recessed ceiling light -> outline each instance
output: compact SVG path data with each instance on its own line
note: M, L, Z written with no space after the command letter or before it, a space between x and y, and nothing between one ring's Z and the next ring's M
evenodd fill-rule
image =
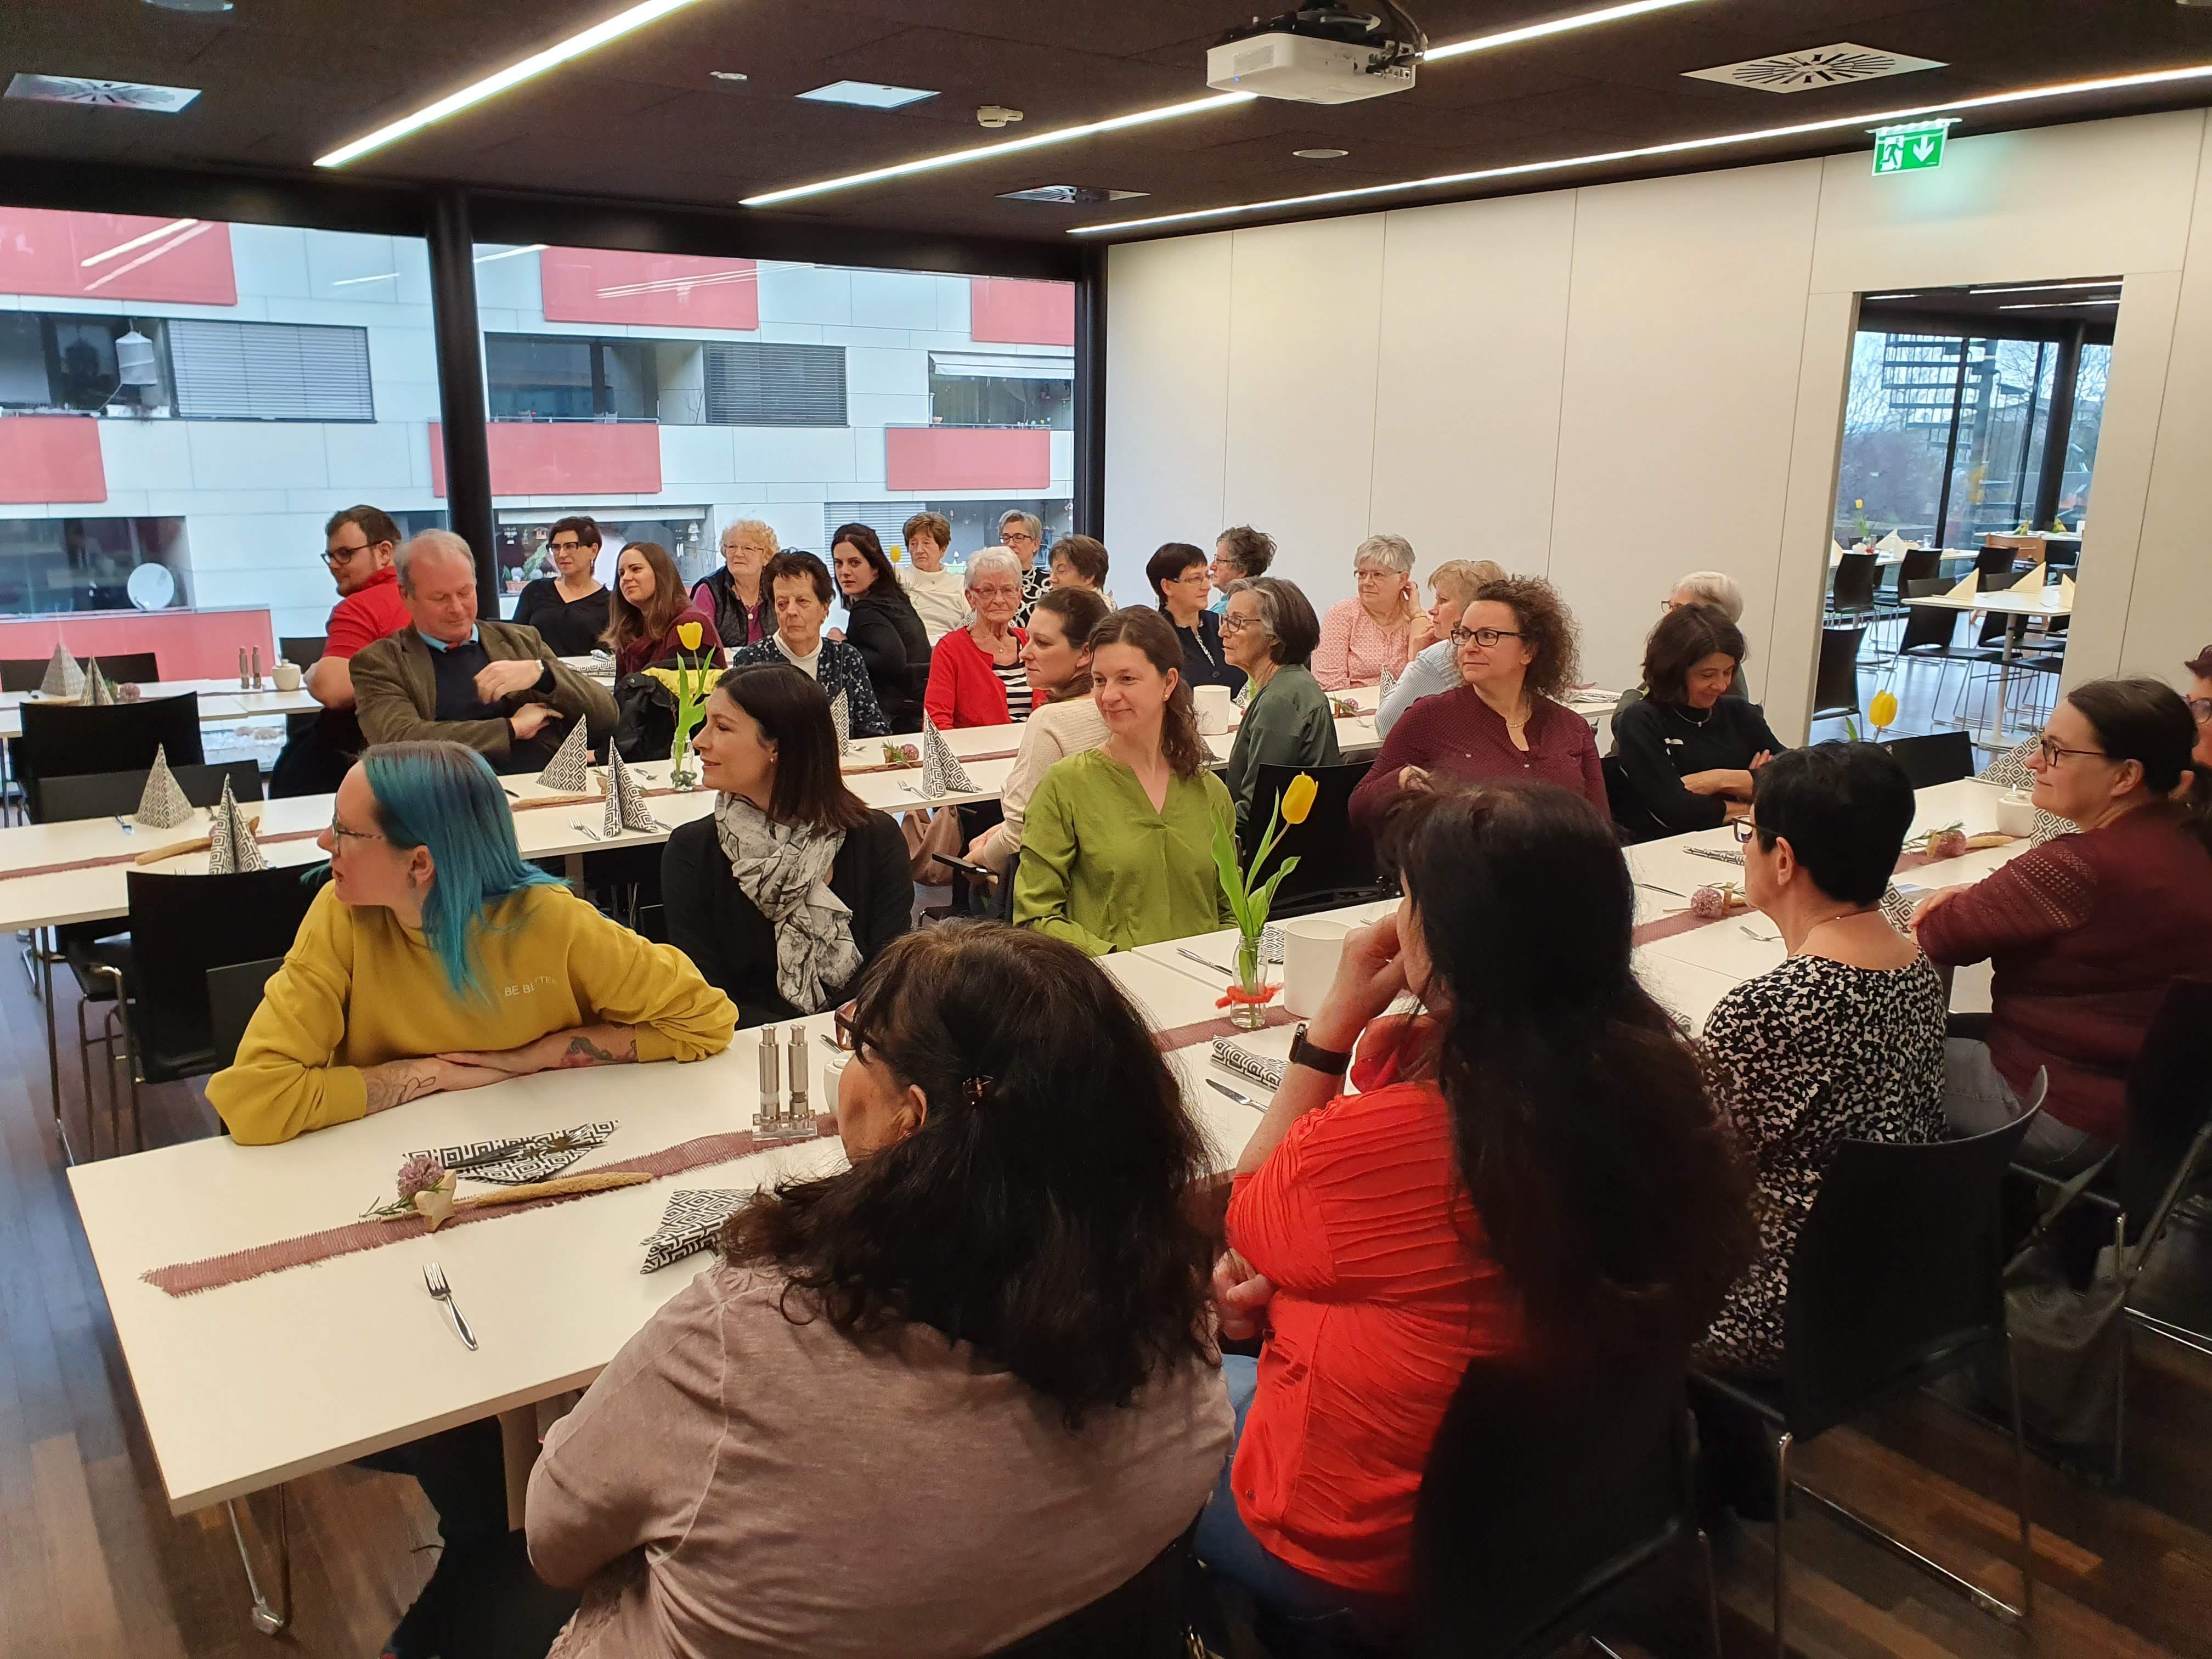
M553 46L473 82L452 94L316 159L316 167L337 167L470 106L691 3L696 0L641 0L623 11Z
M1255 213L1307 207L1616 162L1643 160L1941 115L1949 112L1987 108L2050 99L2212 79L2212 64L2048 85L1910 108L1877 112L1777 127L1372 185L1069 228L1072 235L1097 235Z
M892 109L935 97L937 92L893 85L848 80L832 83L796 94L799 100L880 109Z
M1331 148L1313 148L1295 150L1291 153L1295 158L1314 160L1331 160L1342 158L1349 155L1348 149Z
M743 72L723 70L708 71L711 78L729 82L744 82L749 80L748 75Z
M2003 311L2028 309L2062 308L2070 309L2091 306L2118 306L2121 301L2117 298L2106 299L2088 299L2064 301L2031 302L2001 305L1997 309Z
M1872 294L1863 296L1868 301L1896 301L1920 297L1917 292L1906 293Z
M1540 38L1616 21L1686 3L1697 3L1698 0L1629 0L1624 3L1547 22L1505 30L1429 48L1421 59L1425 66L1460 56L1492 50Z
M184 109L200 95L198 89L103 80L18 73L11 80L4 95L8 98L77 105L133 109L149 112L173 113Z
M1972 288L1969 292L1975 295L1986 295L2112 288L2120 286L2121 279L2091 280L2028 284L2017 284Z
M234 0L145 0L145 3L161 9L190 14L218 15L234 10Z
M1090 204L1142 197L1150 192L1064 185L1051 185L1000 193L998 199L1065 205Z

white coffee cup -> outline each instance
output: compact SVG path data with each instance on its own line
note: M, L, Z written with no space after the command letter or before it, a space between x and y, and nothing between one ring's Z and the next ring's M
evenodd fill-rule
M1346 938L1351 930L1347 924L1322 917L1303 917L1283 923L1284 954L1282 1000L1285 1010L1298 1018L1310 1018L1318 1013L1335 976Z
M1996 809L1996 827L1999 832L2018 837L2030 836L2034 830L2036 811L2030 792L2013 790L2000 798Z
M278 661L272 668L272 678L278 690L288 693L296 691L301 684L302 671L300 667L287 661Z
M1228 688L1216 684L1204 684L1193 687L1194 706L1199 731L1205 735L1224 735L1230 730L1232 706L1231 693Z

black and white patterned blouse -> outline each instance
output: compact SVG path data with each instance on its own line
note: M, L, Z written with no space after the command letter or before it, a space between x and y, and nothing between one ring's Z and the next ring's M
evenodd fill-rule
M1797 956L1724 994L1705 1024L1701 1039L1719 1101L1733 1117L1742 1145L1756 1162L1759 1254L1731 1290L1702 1346L1701 1357L1720 1369L1771 1372L1780 1364L1790 1259L1835 1143L1846 1139L1917 1144L1942 1138L1947 988L1924 954L1904 969L1871 970L1814 956Z
M854 738L888 736L890 727L877 701L863 657L849 641L821 641L814 677L826 696L833 699L842 691L847 696L850 733ZM772 634L767 641L728 653L732 668L757 664L796 665L779 635Z

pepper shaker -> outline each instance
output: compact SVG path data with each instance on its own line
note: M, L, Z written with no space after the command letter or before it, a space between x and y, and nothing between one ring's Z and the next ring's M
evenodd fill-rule
M788 1068L790 1075L790 1096L786 1116L790 1127L795 1130L811 1129L812 1115L808 1093L809 1068L805 1045L807 1040L805 1032L800 1025L793 1024L789 1032Z
M252 648L252 689L257 690L262 689L263 672L261 655L257 642Z
M780 1034L774 1026L764 1027L760 1034L758 1066L759 1110L756 1124L763 1128L771 1126L780 1111L781 1087L780 1073L781 1066Z
M248 669L248 653L246 647L242 646L239 649L239 678L241 690L249 689Z

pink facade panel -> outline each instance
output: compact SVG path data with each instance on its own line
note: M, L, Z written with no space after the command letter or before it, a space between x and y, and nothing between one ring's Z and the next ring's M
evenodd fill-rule
M155 653L159 676L165 681L235 678L240 647L260 648L264 671L276 660L276 646L270 612L264 609L175 611L82 613L0 621L0 657L27 660L50 657L58 642L76 656Z
M884 432L887 489L911 490L962 489L1007 489L1039 493L1050 486L1052 434L1047 429L1029 428L890 427Z
M98 419L76 416L15 415L0 417L0 503L98 503L107 499Z
M1073 346L1074 340L1074 287L1066 283L1006 278L970 277L971 337L975 342Z
M658 494L663 488L659 424L655 422L494 422L487 427L490 471L494 495L556 495L581 493ZM430 422L428 428L433 493L442 498L447 491L441 422Z
M238 302L228 226L222 222L0 207L0 293L231 306Z
M538 254L544 315L547 320L752 331L760 327L757 261L596 249L547 247Z

